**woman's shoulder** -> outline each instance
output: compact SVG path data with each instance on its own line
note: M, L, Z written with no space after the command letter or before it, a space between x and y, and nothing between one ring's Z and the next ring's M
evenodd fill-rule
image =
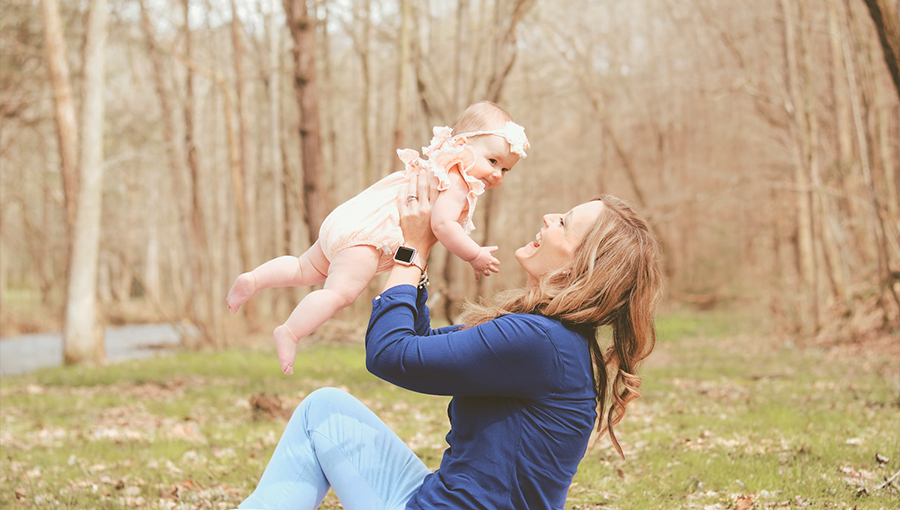
M557 319L539 314L527 313L513 313L500 316L493 320L500 326L509 325L509 327L526 328L534 329L542 331L548 336L556 336L563 332L578 333Z

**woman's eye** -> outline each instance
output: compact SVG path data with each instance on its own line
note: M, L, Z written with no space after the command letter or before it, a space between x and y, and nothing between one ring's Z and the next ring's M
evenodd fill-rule
M562 226L566 225L564 223L563 217L560 217L559 222L561 226Z

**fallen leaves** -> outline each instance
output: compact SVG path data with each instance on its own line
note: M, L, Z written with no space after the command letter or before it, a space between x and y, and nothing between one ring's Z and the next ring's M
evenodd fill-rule
M748 495L740 495L735 502L734 510L748 510L752 508L757 499L758 499L756 495Z
M281 419L288 420L293 412L284 408L282 400L279 395L269 395L264 393L251 396L248 400L252 414L253 420L264 420Z

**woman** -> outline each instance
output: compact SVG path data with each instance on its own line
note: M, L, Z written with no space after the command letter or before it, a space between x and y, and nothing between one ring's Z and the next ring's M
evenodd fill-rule
M655 340L653 317L661 290L657 245L643 220L620 200L607 196L577 206L565 214L548 214L535 240L514 253L527 275L526 288L501 293L490 304L470 305L461 320L465 326L430 330L423 266L436 239L427 224L435 194L422 173L398 200L405 243L418 254L394 266L381 295L375 298L366 339L367 369L393 384L418 392L453 396L449 408L451 427L440 469L432 473L394 433L359 401L342 391L328 387L311 393L295 411L254 493L239 506L243 509L314 509L332 486L345 509L390 509L475 508L508 509L563 508L570 483L584 454L595 422L601 434L607 432L619 455L623 452L612 430L630 402L640 396L636 366L652 351ZM599 326L612 326L614 342L604 351L594 337Z

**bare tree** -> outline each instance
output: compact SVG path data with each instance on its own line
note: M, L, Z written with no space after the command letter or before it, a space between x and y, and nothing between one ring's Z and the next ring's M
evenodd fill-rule
M396 92L396 114L394 134L394 146L398 148L407 146L406 141L410 107L409 102L411 95L409 88L411 76L411 40L412 18L411 0L400 0L400 35L398 39L399 53L397 72L398 85Z
M889 0L864 0L877 31L883 52L883 57L892 79L899 99L900 97L900 21Z
M141 12L141 28L144 35L148 55L152 65L154 86L159 103L164 129L165 147L169 165L169 174L172 179L174 194L174 206L180 216L183 211L181 200L183 194L181 185L182 165L178 150L178 142L176 138L175 121L171 99L165 83L165 74L162 60L147 8L144 0L139 0ZM147 245L147 261L148 273L144 278L145 289L157 299L161 298L159 268L159 244L158 211L155 207L151 212L150 226L151 230ZM150 203L157 203L161 196L162 181L157 177L150 187L150 192L155 194ZM187 242L187 230L181 229L182 238Z
M193 269L193 283L191 289L192 298L189 302L188 314L199 329L204 341L209 345L215 345L213 330L214 326L211 319L213 305L206 290L211 287L210 269L204 261L209 260L210 252L202 196L203 192L198 151L195 139L195 119L194 68L187 64L184 77L184 143L189 175L190 242L189 255ZM192 31L190 25L190 0L182 0L184 40L184 57L188 62L192 62L193 46Z
M888 248L887 233L882 216L882 210L879 197L876 191L869 158L869 143L865 130L862 107L860 99L859 86L857 79L856 62L851 50L849 38L845 38L843 43L844 53L844 61L848 77L851 105L856 131L860 162L860 167L870 203L871 219L869 223L873 231L876 242L878 277L879 285L885 294L890 294L896 307L900 311L900 296L894 287L891 267L891 258Z
M294 69L294 88L300 111L300 129L303 176L303 194L310 245L315 242L322 222L327 214L327 200L325 195L323 159L319 115L319 97L316 76L315 39L315 20L309 17L306 0L284 0L284 9L293 41Z
M67 56L67 48L57 0L42 0L41 5L44 23L44 37L46 61L54 94L55 116L60 157L60 168L62 175L68 231L70 235L74 227L78 192L78 137L75 110Z
M64 358L67 363L101 362L106 358L101 326L97 322L96 297L99 254L103 178L104 90L105 53L108 30L108 0L90 0L84 50L84 76L81 129L80 171L81 178L72 247L66 307L64 338Z
M237 121L236 132L236 140L229 139L233 144L231 151L236 157L233 162L236 166L235 171L235 198L238 205L238 238L243 266L250 269L256 262L254 255L256 222L256 180L248 164L248 148L249 138L245 102L245 83L246 79L243 63L244 48L242 24L238 13L236 0L231 0L232 21L231 28L233 47L233 58L235 73L235 105ZM251 303L247 311L251 317L255 317L255 307ZM229 117L234 114L229 110L224 113Z
M516 31L522 19L534 2L533 0L517 0L513 3L509 14L504 13L502 7L505 7L500 0L496 0L494 15L497 26L503 27L492 41L493 55L491 62L492 73L486 87L485 97L492 102L499 103L502 97L503 91L518 55ZM482 245L491 245L495 242L494 233L495 217L500 208L502 193L501 188L496 188L485 196L482 238ZM488 279L482 278L478 280L476 293L485 296Z

